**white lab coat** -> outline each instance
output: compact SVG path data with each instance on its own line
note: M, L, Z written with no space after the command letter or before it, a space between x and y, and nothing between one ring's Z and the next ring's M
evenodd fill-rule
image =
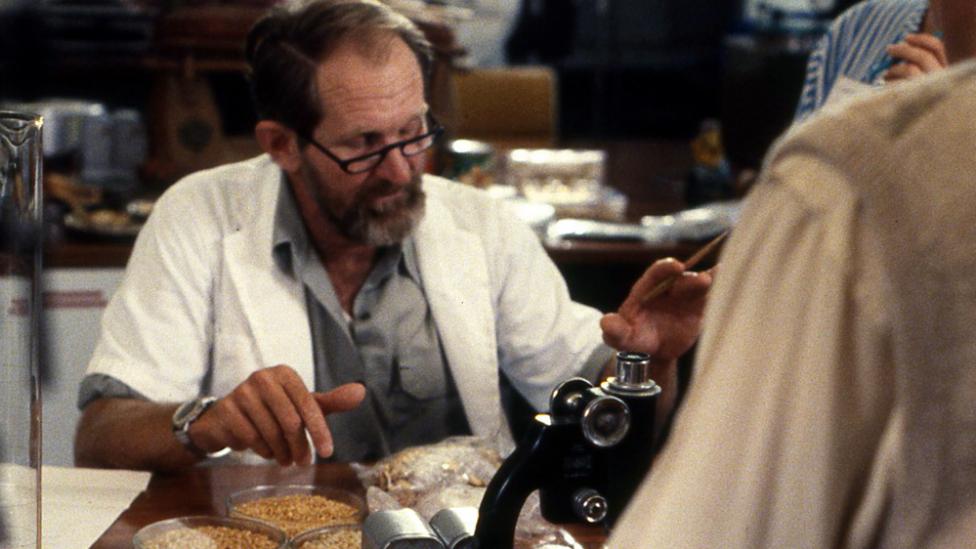
M225 395L257 369L285 363L296 369L308 387L314 387L312 348L303 284L276 267L271 251L275 207L282 180L280 170L266 155L192 175L174 185L161 197L138 239L121 286L104 312L101 336L87 371L117 378L154 401L184 401L201 394ZM428 211L416 231L416 246L422 284L471 428L476 435L489 436L504 432L498 387L498 367L503 368L533 405L544 410L553 385L578 373L601 341L597 310L570 301L565 283L532 231L486 193L432 176L424 176Z

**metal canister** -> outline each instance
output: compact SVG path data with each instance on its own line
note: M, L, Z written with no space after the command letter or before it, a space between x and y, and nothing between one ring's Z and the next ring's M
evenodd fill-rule
M415 511L411 509L400 509L374 512L367 517L363 525L362 545L363 549L445 549L444 545L423 518Z
M478 518L478 510L473 507L445 508L435 514L430 521L430 525L447 549L477 549L477 542L474 536Z

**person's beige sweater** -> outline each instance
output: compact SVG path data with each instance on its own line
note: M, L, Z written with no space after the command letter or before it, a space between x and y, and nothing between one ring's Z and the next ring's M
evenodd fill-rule
M824 109L820 115L791 130L774 149L723 254L689 393L669 442L612 535L610 548L646 548L954 548L976 547L976 64L968 63L947 72Z

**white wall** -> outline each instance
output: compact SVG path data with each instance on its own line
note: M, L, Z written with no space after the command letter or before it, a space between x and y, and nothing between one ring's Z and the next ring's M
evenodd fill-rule
M100 321L104 308L121 281L123 269L51 269L45 271L43 279L44 318L42 348L42 364L44 379L42 386L42 462L46 465L69 466L73 464L73 439L75 427L80 414L77 408L78 386L94 348L100 329Z
M504 47L519 12L520 0L472 0L465 5L472 10L473 18L461 21L455 26L456 40L467 50L472 65L482 67L500 66L506 64Z

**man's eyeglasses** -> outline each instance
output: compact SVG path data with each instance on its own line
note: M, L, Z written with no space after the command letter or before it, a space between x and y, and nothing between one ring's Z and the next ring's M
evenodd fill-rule
M386 145L370 153L347 159L342 159L312 138L311 136L299 134L301 138L308 142L328 157L337 163L342 170L349 174L359 174L371 171L383 162L388 153L395 149L399 149L404 156L408 157L417 155L429 149L443 132L444 128L438 124L432 115L428 115L428 124L429 130L422 134Z

